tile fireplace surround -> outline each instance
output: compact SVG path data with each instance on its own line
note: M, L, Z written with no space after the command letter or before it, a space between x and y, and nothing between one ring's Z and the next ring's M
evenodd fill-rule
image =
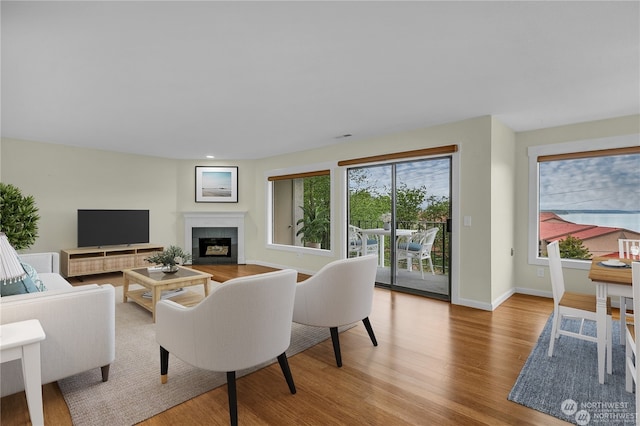
M192 247L192 242L193 228L237 228L237 264L246 264L244 237L245 235L244 224L246 212L190 212L183 214L184 222L184 235L185 241L184 248L189 251Z

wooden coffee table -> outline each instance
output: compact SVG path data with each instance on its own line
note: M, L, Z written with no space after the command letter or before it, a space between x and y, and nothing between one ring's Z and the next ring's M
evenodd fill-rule
M162 291L171 290L198 285L203 285L205 297L209 294L208 284L212 275L204 272L184 267L180 267L178 271L171 274L167 274L157 270L145 268L129 269L123 271L123 303L130 299L151 312L155 323L155 307L157 303L161 298ZM192 306L200 302L204 298L199 294L187 291L187 292L172 297L171 300L184 306ZM129 283L137 283L145 288L129 291ZM146 298L142 296L147 291L151 292L151 298Z

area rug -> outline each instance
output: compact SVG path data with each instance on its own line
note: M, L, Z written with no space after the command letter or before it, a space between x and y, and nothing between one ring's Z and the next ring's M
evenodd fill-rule
M110 376L107 382L102 382L99 368L64 379L58 382L70 411L73 424L80 426L85 425L126 426L135 424L226 383L226 374L207 371L195 368L174 357L170 357L169 382L163 386L160 382L159 361L159 348L155 340L155 328L150 313L133 303L122 303L122 287L116 287L116 358L110 369ZM293 323L291 345L287 352L288 358L330 337L329 329L305 326ZM237 373L238 378L271 363ZM281 385L288 391L284 377ZM295 381L296 374L294 369L292 373Z
M634 394L625 392L625 346L619 344L619 323L614 320L613 331L613 374L605 376L605 384L599 384L597 369L597 348L595 343L564 336L560 337L556 342L553 357L547 357L552 322L550 317L508 397L509 400L574 424L583 425L628 425L635 424L635 403ZM562 327L579 330L579 320L565 320ZM585 325L586 333L595 336L595 323L587 321Z

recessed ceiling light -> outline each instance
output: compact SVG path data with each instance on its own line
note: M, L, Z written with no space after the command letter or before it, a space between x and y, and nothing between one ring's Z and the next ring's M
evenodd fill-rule
M214 159L216 157L212 155L206 155L206 158L210 159Z

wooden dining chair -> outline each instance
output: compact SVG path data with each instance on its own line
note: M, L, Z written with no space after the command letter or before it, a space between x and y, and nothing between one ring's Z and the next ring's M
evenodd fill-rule
M554 241L547 246L548 257L554 302L554 308L548 356L552 358L556 339L563 335L597 343L597 336L595 337L583 334L584 322L587 320L597 322L596 309L596 296L591 294L574 293L565 291L565 287L558 241ZM611 342L612 328L611 305L607 298L607 323L606 328L607 370L610 375L612 371L612 347ZM578 332L567 330L561 327L563 318L580 319L580 328Z
M633 306L631 298L620 296L620 344L625 344L625 328L627 323L633 323L634 315L629 312L629 308ZM634 239L618 239L619 249L619 258L628 259L633 259L638 260L638 256L640 256L640 240Z
M640 389L638 377L638 371L636 361L640 346L640 315L634 317L632 324L627 323L625 327L626 346L625 351L626 370L625 377L625 388L627 392L635 392L636 396L636 407L640 407ZM633 304L634 310L640 309L640 262L632 262L632 269Z

